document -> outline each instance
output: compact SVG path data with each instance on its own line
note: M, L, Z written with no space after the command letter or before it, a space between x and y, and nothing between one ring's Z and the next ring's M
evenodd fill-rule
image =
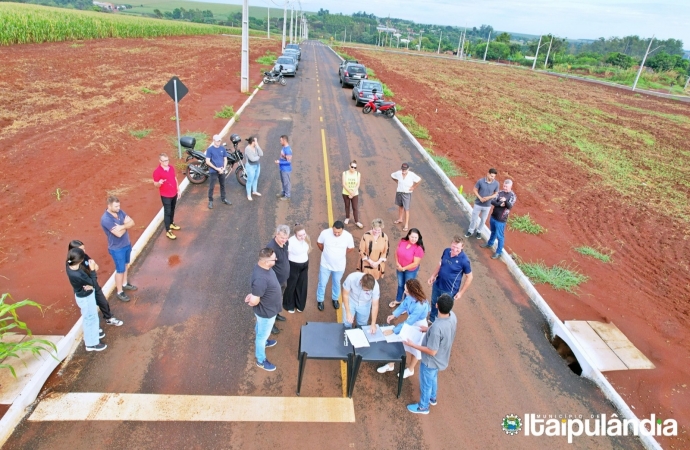
M393 333L389 335L386 335L385 338L386 342L390 343L397 342L402 342L403 338L399 335ZM393 330L394 326L388 326L384 327L381 327L382 332L388 330Z
M345 331L345 332L351 343L355 348L370 347L369 343L362 329L350 329Z
M362 329L364 332L369 343L383 341L385 340L385 336L384 336L382 331L382 327L378 326L377 325L377 330L375 334L372 335L370 332L370 326L363 326Z

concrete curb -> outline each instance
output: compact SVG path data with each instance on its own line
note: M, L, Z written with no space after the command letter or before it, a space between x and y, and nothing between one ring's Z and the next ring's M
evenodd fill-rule
M566 342L575 355L582 368L582 375L595 383L624 418L639 424L639 420L624 400L596 367L590 358L561 320L556 315L531 282L507 252L503 252L501 259L507 266L509 271L527 294L532 302L546 319L553 337L558 336ZM471 217L472 207L458 191L456 186L422 146L397 117L392 118L421 155L442 180L444 186L467 215ZM662 448L653 436L646 436L640 433L639 438L646 449L661 450ZM482 237L487 240L490 236L490 229L484 224L481 230ZM343 59L329 46L339 59Z
M0 421L0 446L4 445L26 413L25 409L35 401L46 380L60 363L67 358L71 358L83 336L82 324L84 319L80 317L68 333L56 344L57 350L57 358L47 358L17 397ZM162 206L132 248L131 259L131 264L133 264L151 239L163 221L164 212ZM220 133L223 137L235 123L235 117L240 115L263 86L263 80L240 108L234 117L228 122ZM115 280L115 273L113 273L102 287L104 293L106 297L110 296L116 287ZM180 184L180 192L184 193L189 185L189 180L185 177Z

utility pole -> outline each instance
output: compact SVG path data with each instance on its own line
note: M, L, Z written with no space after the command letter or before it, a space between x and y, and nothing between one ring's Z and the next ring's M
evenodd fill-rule
M249 91L249 53L248 22L249 18L248 9L248 0L243 0L242 21L242 42L241 65L241 92L245 93Z
M483 59L483 61L486 61L486 58L489 46L491 34L491 29L489 32L489 36L487 40L487 43Z
M442 31L440 31L439 43L438 47L437 54L440 54L441 43L442 37Z
M267 38L270 39L270 4L267 8Z
M287 1L284 5L284 14L283 23L282 42L282 48L281 52L285 50L286 42L286 21L287 17L286 15Z
M422 51L421 50L422 41L423 29L420 29L420 34L418 46L418 51Z
M687 90L688 84L690 81L690 76L688 76L688 78L685 84L684 89L685 90Z
M644 67L645 62L648 55L650 51L650 49L654 39L654 34L651 39L646 52L641 63L637 74L631 91L635 91L639 78Z
M291 9L290 23L289 36L289 43L292 44L293 42L293 22L294 6L292 6Z
M462 37L460 52L460 58L463 59L464 57L464 46L466 38L466 28L463 30Z
M553 36L552 34L551 39L547 53L546 60L545 59L544 69L548 68L547 67L547 65L553 40Z
M541 41L542 37L541 35L536 50L535 58L533 62L532 70L536 69L535 68L538 55L541 44Z

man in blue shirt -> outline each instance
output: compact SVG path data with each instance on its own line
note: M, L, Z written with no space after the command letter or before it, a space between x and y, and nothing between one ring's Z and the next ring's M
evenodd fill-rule
M101 219L101 226L106 235L108 242L108 251L114 260L116 268L115 278L117 290L116 297L122 301L126 302L130 301L130 297L124 292L125 290L136 291L137 287L129 283L127 277L128 268L130 261L132 247L127 230L134 226L134 222L125 212L121 210L119 198L110 195L107 200L108 206Z
M282 191L276 195L281 201L289 201L291 196L291 178L292 167L291 163L292 157L292 152L287 135L282 135L280 138L280 142L282 147L280 157L279 159L275 161L279 166L280 174L282 185Z
M209 167L210 181L208 196L209 201L208 206L209 209L213 209L213 195L216 179L220 185L221 202L230 206L232 203L226 199L225 184L225 177L228 155L226 149L221 144L221 135L213 135L213 144L207 148L206 155L206 163Z
M464 240L462 236L455 235L449 249L447 247L442 254L442 258L434 273L428 280L428 284L432 286L430 322L434 322L438 314L437 301L439 296L445 293L453 297L455 301L459 300L471 283L473 278L470 262L467 256L463 251ZM462 283L463 274L466 282Z

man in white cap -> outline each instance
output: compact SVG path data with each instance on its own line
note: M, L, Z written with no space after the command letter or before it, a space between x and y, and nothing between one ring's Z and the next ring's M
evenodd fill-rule
M213 196L216 180L220 183L220 187L221 202L230 206L232 203L226 199L225 184L225 177L228 155L225 147L221 145L221 141L222 137L219 135L213 135L213 144L209 146L206 152L206 163L209 167L210 181L208 196L209 201L208 206L209 209L213 209Z

